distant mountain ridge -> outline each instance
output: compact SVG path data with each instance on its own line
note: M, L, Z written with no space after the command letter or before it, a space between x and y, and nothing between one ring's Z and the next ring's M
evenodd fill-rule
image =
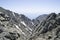
M46 14L44 14L37 17L38 18L31 20L33 21L35 25L37 25L44 20L45 20L48 15Z

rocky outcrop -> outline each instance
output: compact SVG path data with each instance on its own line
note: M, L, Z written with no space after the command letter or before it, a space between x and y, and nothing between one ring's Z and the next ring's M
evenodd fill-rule
M16 28L14 28L14 25L10 23L10 21L11 19L10 19L11 17L8 16L7 14L3 13L2 12L0 13L0 40L17 40L18 38L20 38L20 33L19 34ZM14 30L15 29L15 30ZM15 32L14 32L15 31Z

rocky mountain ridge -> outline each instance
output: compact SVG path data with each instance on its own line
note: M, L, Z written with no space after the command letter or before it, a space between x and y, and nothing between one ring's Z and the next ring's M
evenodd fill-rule
M27 37L28 37L28 35L32 34L32 31L34 26L32 21L24 15L23 14L17 14L17 13L4 9L0 7L0 26L3 26L2 28L4 28L2 29L3 30L3 29L6 30L6 32L7 32L6 35L7 35L7 33L10 35L9 33L10 33L10 31L12 31L12 36L14 35L15 36L15 34L13 34L14 32L13 31L16 31L16 33L18 33L20 35L21 39L19 38L21 40L26 40ZM7 37L9 40L18 40L16 39L15 38L13 39L13 37L11 38L11 36L10 37ZM2 38L1 40L3 40L4 35L3 37L1 37ZM4 39L4 40L7 40L7 39ZM13 30L13 29L15 29ZM4 32L5 32L5 31ZM8 31L9 31L9 32ZM11 38L11 39L10 38Z
M59 14L53 13L52 13L48 15L45 14L40 16L33 20L31 20L27 17L25 15L16 13L5 9L1 7L0 8L0 40L60 40L60 12Z
M30 40L60 40L60 12L59 14L51 13L51 14L47 16L47 18L38 25L36 29L35 27L35 30L32 35L32 37L30 37Z

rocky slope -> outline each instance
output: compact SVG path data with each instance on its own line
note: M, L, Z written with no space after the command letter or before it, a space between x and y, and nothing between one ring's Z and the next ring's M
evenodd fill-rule
M27 17L25 15L16 13L2 8L1 6L0 8L0 40L60 40L60 13L56 14L57 13L52 13L48 15L42 15L33 20L31 20Z
M26 15L16 13L2 8L1 6L0 8L0 40L25 40L31 35L33 30L34 24L30 19L25 16Z
M51 14L47 16L47 18L38 25L36 29L35 27L35 30L29 40L60 40L60 12L59 14L51 13Z
M34 30L36 26L40 24L43 20L45 20L48 15L47 14L43 14L34 19L32 19L32 23L33 22L35 26L34 28Z

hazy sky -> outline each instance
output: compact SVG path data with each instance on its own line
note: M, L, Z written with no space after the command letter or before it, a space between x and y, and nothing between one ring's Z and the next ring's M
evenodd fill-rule
M27 16L32 19L33 18L34 18L41 14L45 14L46 13L47 14L53 12L59 13L60 11L60 0L0 0L0 6L6 9L8 9L21 14L21 13L26 15Z

